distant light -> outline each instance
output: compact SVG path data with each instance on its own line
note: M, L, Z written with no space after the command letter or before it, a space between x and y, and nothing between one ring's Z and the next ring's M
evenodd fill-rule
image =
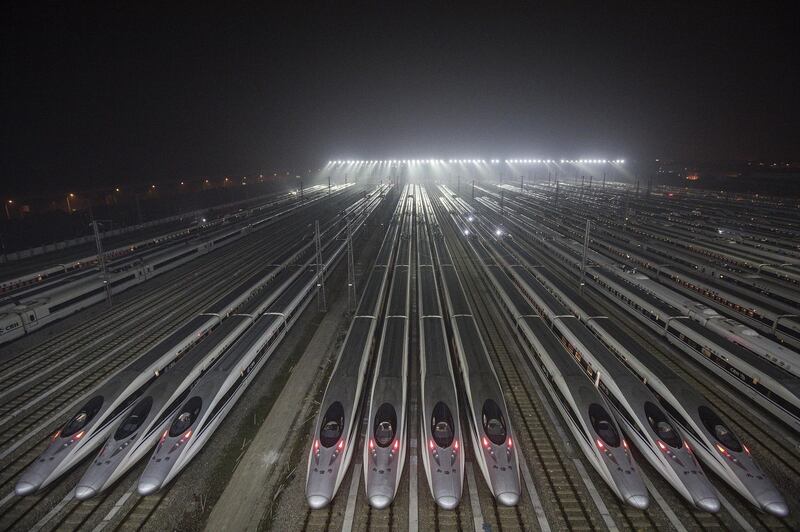
M498 236L502 236L502 234L503 234L501 229L497 229L495 233L497 237Z
M465 236L468 236L470 233L468 229L465 229L463 232Z
M202 218L202 223L206 223L206 218Z
M473 216L469 216L467 220L470 222L471 222L475 219L474 218Z

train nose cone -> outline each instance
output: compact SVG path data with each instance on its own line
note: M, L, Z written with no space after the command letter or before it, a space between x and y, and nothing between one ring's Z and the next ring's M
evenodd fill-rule
M149 495L157 491L161 486L161 484L159 480L147 477L141 477L138 483L137 490L140 495L145 496Z
M23 496L28 495L34 493L37 489L39 487L29 482L23 481L21 480L16 483L15 488L15 493L19 496Z
M778 517L784 517L788 516L789 512L788 507L786 503L782 501L773 502L766 504L763 508L765 512Z
M627 498L626 502L631 506L638 509L642 510L646 509L649 505L649 497L645 495L634 495Z
M439 496L436 501L439 507L446 510L451 510L455 509L458 504L459 500L455 497L451 496Z
M519 500L519 494L515 492L505 492L497 495L496 498L499 503L504 506L514 506L518 504Z
M309 506L313 509L321 509L326 507L329 503L330 499L324 496L320 495L308 495L307 499Z
M374 508L379 509L383 509L389 506L391 502L391 498L387 496L383 495L372 495L369 499L369 504Z
M92 497L97 493L96 490L88 486L78 486L75 491L75 495L76 499L80 500L84 500L88 499Z
M695 504L701 510L711 513L715 513L719 512L720 508L720 501L715 497L709 497L697 500Z

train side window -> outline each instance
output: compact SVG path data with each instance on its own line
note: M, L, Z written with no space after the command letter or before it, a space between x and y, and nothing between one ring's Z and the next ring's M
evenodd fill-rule
M740 452L743 450L741 444L732 431L727 426L723 420L712 410L704 406L699 406L698 411L701 420L706 428L721 444L735 452Z
M491 399L487 399L483 406L482 413L482 417L484 432L495 445L501 445L505 442L507 433L505 421L501 410L497 404Z
M147 396L145 399L137 403L126 417L115 433L114 438L118 441L128 437L139 429L149 413L153 404L152 396Z
M202 400L198 395L190 399L185 403L180 412L174 420L170 427L169 432L170 437L175 437L181 434L191 427L199 414L202 404Z
M436 444L441 448L446 448L451 445L454 437L454 424L452 415L448 407L442 402L438 402L433 409L431 420L431 429L433 438Z
M597 434L603 441L607 445L615 448L619 446L621 441L620 437L613 420L605 408L595 402L589 406L588 412L592 426Z
M384 448L389 446L392 442L394 438L397 424L397 417L394 407L388 403L383 403L377 410L374 421L374 436L376 444L380 447Z
M61 437L69 437L81 430L96 416L103 404L103 396L95 396L86 403L67 423L64 427L61 433Z
M320 442L324 447L329 448L335 445L339 440L343 431L344 425L344 411L342 405L338 400L329 406L321 422L320 437Z
M682 446L682 441L680 436L671 424L662 410L654 404L650 402L645 402L644 409L648 422L653 430L658 436L662 440L671 447L678 448Z

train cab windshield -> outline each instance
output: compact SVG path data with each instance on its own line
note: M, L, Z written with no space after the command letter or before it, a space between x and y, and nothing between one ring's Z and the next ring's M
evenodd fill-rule
M67 423L61 432L61 437L69 437L75 434L81 430L96 416L103 404L103 396L95 396L86 403Z
M342 404L337 401L330 405L325 414L322 420L320 432L320 443L327 448L334 446L340 438L344 427L344 412Z
M185 403L177 417L174 420L170 428L169 433L170 437L175 437L181 434L191 427L199 414L202 404L201 397L195 396Z
M496 445L501 445L505 442L507 433L505 421L501 410L497 404L491 399L487 399L483 405L482 414L482 419L484 431L490 440Z
M383 448L388 447L394 439L397 423L397 418L395 410L391 404L387 403L383 403L377 410L374 421L374 438L377 445Z
M143 400L137 403L126 417L115 433L114 438L118 441L128 437L139 429L149 413L153 402L152 397L148 396Z
M451 412L447 406L442 402L438 402L434 407L431 419L431 429L433 438L436 444L441 448L446 448L451 445L454 437L454 424Z
M700 406L698 412L702 422L706 428L722 445L735 452L740 452L743 450L741 444L734 434L714 411L704 406Z
M621 441L620 436L612 419L606 409L596 403L592 403L588 410L590 421L596 433L606 445L615 448L619 446Z
M648 422L653 430L658 436L662 440L671 447L678 448L682 446L682 441L681 437L671 424L662 410L651 402L645 402L644 407Z

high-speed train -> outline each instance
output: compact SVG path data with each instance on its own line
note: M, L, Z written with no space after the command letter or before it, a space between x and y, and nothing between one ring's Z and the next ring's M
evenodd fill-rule
M521 492L519 463L514 435L501 387L463 288L459 275L435 218L431 219L434 248L449 321L452 328L460 375L464 385L469 433L476 460L493 495L500 505L511 506L518 504Z
M114 424L110 435L76 486L75 497L80 500L88 499L110 487L153 448L165 429L166 424L191 391L191 387L201 373L207 370L227 347L253 322L251 317L244 315L234 315L227 319L185 355L144 393L131 408L125 417Z
M763 511L779 516L784 516L789 512L785 500L754 459L746 445L741 442L733 430L722 419L711 404L650 352L641 348L612 320L604 316L571 287L563 282L546 269L537 267L534 271L539 280L549 286L558 299L565 303L596 336L652 390L671 419L679 427L693 450L705 464L713 469L715 473L746 499Z
M484 240L484 246L470 238L469 244L494 287L493 292L525 347L525 351L542 380L579 447L594 468L619 499L636 508L643 509L649 505L649 495L632 454L613 415L608 401L588 379L580 366L565 349L503 269L516 264L513 257L502 248ZM454 220L463 233L469 229L459 220ZM500 263L496 261L488 249L498 256Z
M407 451L407 398L408 378L410 294L411 262L414 198L412 194L406 194L401 201L406 204L401 224L398 248L392 268L392 278L370 393L368 397L366 438L368 443L364 446L362 462L366 495L369 503L372 507L381 509L387 507L394 499L401 477Z
M618 279L613 270L605 266L587 266L587 279L603 293L608 294L613 301L684 352L708 368L742 393L772 413L796 431L800 431L800 379L722 335L690 319L685 315L641 288ZM578 262L569 246L558 247L555 241L549 243L549 249L561 259L577 268ZM590 257L603 258L589 252Z
M748 397L772 413L795 430L800 432L800 381L794 376L726 337L690 319L683 313L658 299L650 293L616 277L617 264L589 248L587 254L586 281L613 301L688 355L693 358ZM513 224L524 238L531 238L539 246L570 267L573 273L581 271L581 251L575 241L547 231L540 236L541 225L523 221L525 217L518 214L507 214L505 220ZM490 202L480 202L491 210L499 212L498 208Z
M657 399L630 370L626 367L561 303L548 290L528 269L521 266L511 266L507 270L521 287L550 328L567 347L586 373L606 396L613 409L619 424L648 461L687 501L703 511L716 512L720 510L720 503L715 490L708 480L689 446L660 406ZM522 251L511 239L506 239L510 250L515 257ZM487 232L487 239L495 238L493 234Z
M169 422L138 481L137 490L140 495L150 495L168 483L185 468L208 441L296 321L310 300L318 281L317 266L309 261L294 271L286 281L291 283L270 306L251 315L253 323L220 358L218 362L196 382L189 396ZM322 244L323 276L342 255L346 242L337 240L347 230L343 227ZM353 233L360 230L368 213L378 204L370 201L353 224Z
M196 380L216 362L220 356L253 322L249 314L268 305L287 287L280 277L288 277L288 270L281 271L277 265L267 265L244 281L222 301L210 307L209 311L223 317L248 299L256 289L268 282L275 281L265 297L251 300L241 314L230 316L187 352L144 392L131 407L126 416L114 424L109 437L77 485L75 494L77 499L87 499L109 487L154 447L169 420L186 398Z
M373 347L376 328L384 301L389 271L400 225L400 215L403 204L398 202L397 209L387 229L375 262L364 287L362 295L328 383L314 426L308 458L305 494L310 507L317 509L327 506L336 494L358 444L358 438L363 390Z
M432 212L425 189L421 188L417 200L419 221L417 231L417 310L419 318L420 408L419 417L422 461L432 496L442 509L454 509L461 499L465 466L465 452L456 384L443 313L439 297L439 290L428 232L427 213Z
M70 419L65 425L54 434L49 445L41 455L22 472L15 485L16 495L28 495L49 484L84 458L104 441L117 421L126 413L136 400L170 363L220 322L220 316L212 314L201 314L193 318L124 369L108 379Z
M660 283L654 281L641 272L626 270L621 270L616 273L620 278L649 292L659 299L684 312L693 320L753 352L796 376L800 376L800 354L770 339L763 336L753 329L731 318L727 318L708 306L693 300L680 293L674 291Z

